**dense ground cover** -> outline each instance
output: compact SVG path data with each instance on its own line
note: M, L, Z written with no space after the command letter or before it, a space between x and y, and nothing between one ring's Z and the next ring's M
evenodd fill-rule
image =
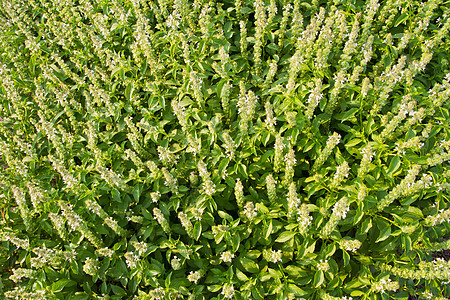
M0 206L0 299L354 299L438 299L450 295L450 263L440 254L450 247L450 222L449 187L450 133L449 1L270 1L102 0L0 0Z

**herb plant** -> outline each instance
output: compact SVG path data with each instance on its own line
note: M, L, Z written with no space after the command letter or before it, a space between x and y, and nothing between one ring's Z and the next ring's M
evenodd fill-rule
M369 0L328 1L308 0L229 1L179 0L0 0L0 227L1 299L410 299L440 299L450 295L450 264L448 259L450 220L450 137L449 1Z

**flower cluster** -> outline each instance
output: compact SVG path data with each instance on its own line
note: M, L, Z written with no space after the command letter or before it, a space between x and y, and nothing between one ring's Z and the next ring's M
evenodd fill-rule
M190 271L189 276L188 274L187 278L189 281L195 283L193 284L197 284L198 281L201 277L201 275L199 271Z
M222 252L220 258L223 262L229 262L231 263L233 258L235 257L234 254L229 251L224 251L226 252Z
M139 261L139 255L138 255L133 252L126 252L124 255L126 262L127 267L131 269L132 269L136 268Z
M0 240L3 241L8 241L15 245L16 247L21 248L25 250L30 250L30 243L28 239L22 239L17 237L14 233L9 231L5 231L0 229Z
M339 243L341 248L347 251L349 251L354 252L360 248L362 244L359 240L353 239L354 240L348 239L342 239Z
M32 279L36 278L36 274L37 275L35 270L22 268L17 268L12 270L13 272L13 276L12 274L9 278L16 283L20 282L22 278L27 278Z
M333 215L340 219L345 219L348 211L349 211L348 200L346 197L344 197L336 203L333 208Z
M121 177L121 175L116 173L113 171L109 169L99 165L100 166L96 166L96 169L100 174L101 179L105 180L108 184L110 186L114 188L118 188L124 191L130 191L130 186L129 188Z
M181 269L182 265L181 263L181 259L176 256L174 256L171 260L170 262L172 267L174 270L178 270Z
M253 202L247 202L245 206L244 205L244 209L243 213L245 216L250 222L254 220L255 217L256 219L257 214L257 210L254 205Z
M87 274L93 276L97 275L100 268L98 259L95 259L87 257L84 263L83 267L83 271Z
M267 100L265 104L265 108L266 116L265 123L271 133L275 133L275 130L276 120L274 117L271 103L268 101Z
M292 182L294 175L294 168L297 161L295 155L294 149L291 146L285 156L285 183L288 184Z
M166 294L166 293L164 289L165 288L159 287L155 289L151 291L150 291L149 295L151 298L149 299L162 300L163 300Z
M136 250L139 256L141 256L147 252L148 248L148 244L142 241L141 242L133 241L131 243Z
M327 272L330 268L328 261L329 260L319 260L319 261L316 266L319 271Z
M58 203L61 209L62 215L67 221L72 231L78 231L82 234L96 247L101 248L103 244L100 239L91 232L88 227L84 220L77 214L72 210L72 205L60 200Z
M225 284L222 289L221 295L222 294L225 298L229 299L232 299L234 296L235 292L234 288L232 284Z
M161 193L158 191L154 192L151 192L150 195L151 198L153 203L158 203L158 202L161 197Z
M47 296L47 292L44 290L33 290L32 292L28 292L26 291L26 287L22 286L23 287L16 286L13 290L7 291L5 293L5 297L11 299L16 299L16 300L20 299L41 300L52 299L48 297Z
M266 86L270 84L273 80L273 79L277 72L278 67L277 66L277 62L275 61L273 61L269 63L269 70L266 76L265 82L264 83Z
M164 183L171 191L173 193L177 196L179 192L178 189L177 177L176 179L164 166L161 170L165 179Z
M222 107L224 112L227 113L230 111L230 107L229 104L231 92L233 85L229 83L225 83L222 88L221 94L220 95Z
M444 223L450 223L450 209L444 210L445 209L440 209L436 214L428 216L425 221L428 226L435 226Z
M421 165L413 165L411 169L408 172L407 176L396 186L393 189L390 193L379 202L377 207L379 211L383 210L387 206L394 201L400 197L410 195L415 193L421 189L425 188L431 185L431 180L432 180L431 176L425 175L420 181L415 182L416 175L417 176L421 169Z
M24 192L23 190L15 186L11 186L12 190L18 206L20 211L20 213L27 230L31 231L31 223L32 225L31 218L31 213L26 201L25 197Z
M345 160L344 163L340 165L336 168L336 172L332 180L331 187L337 188L344 180L344 178L348 178L350 169L348 164Z
M63 217L55 213L49 213L48 215L53 224L54 228L55 228L62 239L65 239L67 236L67 231L65 226L65 222Z
M45 245L39 248L35 248L31 251L38 257L31 257L30 262L31 266L37 268L41 268L44 266L50 266L54 268L61 268L65 262L70 262L75 260L77 254L73 248L72 251L64 251L56 249L52 249L48 248Z
M282 252L281 250L277 250L277 251L271 249L271 250L264 249L263 252L263 256L266 261L274 263L281 262L282 262Z
M171 152L167 147L158 146L157 148L159 159L163 165L168 166L172 164L176 164L178 159L178 157Z
M314 113L315 108L317 107L320 101L323 97L322 90L322 80L320 79L316 79L315 82L315 88L310 91L310 94L307 101L307 109L305 113L305 114L308 119L311 119Z
M368 145L361 150L362 158L359 169L358 170L358 177L360 178L364 178L364 176L368 173L370 164L375 154L373 150L371 145Z
M391 280L389 277L387 280L383 278L378 281L379 282L374 282L372 285L371 290L376 293L384 293L387 291L395 291L399 289L399 283Z

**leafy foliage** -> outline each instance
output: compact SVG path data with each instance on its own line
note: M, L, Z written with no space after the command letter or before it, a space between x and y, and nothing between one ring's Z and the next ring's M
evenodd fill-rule
M91 1L0 0L1 48L0 82L1 224L0 231L1 291L6 299L233 299L407 299L410 294L428 299L449 296L450 266L447 260L435 258L435 251L449 249L450 106L449 39L449 1L297 1L163 1L135 0Z

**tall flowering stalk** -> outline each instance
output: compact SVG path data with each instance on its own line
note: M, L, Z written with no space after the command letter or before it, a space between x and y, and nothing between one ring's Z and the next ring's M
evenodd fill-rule
M238 102L238 111L240 118L239 127L242 134L245 135L248 133L249 124L252 120L254 116L258 102L258 96L256 96L250 89L245 96L241 96Z
M17 205L20 211L21 216L25 225L27 230L31 231L32 227L31 216L32 218L31 212L27 204L25 197L24 191L16 186L12 186L12 191L16 200Z
M277 198L276 191L276 185L277 183L273 177L272 173L271 175L270 173L266 178L266 186L269 200L274 204Z
M285 145L282 138L281 134L277 134L276 136L275 145L274 164L274 170L277 174L279 172L281 168L282 162L283 148L284 150Z
M335 146L339 144L341 138L340 134L339 134L335 132L333 135L329 136L328 140L327 140L325 148L324 148L315 162L312 169L313 172L317 172L318 170L323 164L332 152Z
M220 95L221 100L222 108L226 116L227 115L228 115L230 111L230 106L229 106L231 91L233 86L232 84L227 82L227 83L224 84Z
M269 64L269 70L266 76L264 83L265 86L269 86L272 82L276 74L278 69L277 62L275 61L271 61Z
M299 233L304 235L308 232L308 228L312 223L313 217L309 215L309 211L305 203L303 203L300 207L297 212L297 218Z
M178 195L178 185L177 178L175 178L164 166L161 170L163 174L165 180L164 183L170 190L170 191L176 195Z
M380 268L384 271L387 271L394 276L396 276L407 279L420 280L420 279L431 280L437 280L450 281L450 263L442 258L438 258L430 262L422 261L418 264L416 269L405 267L392 266L387 264L381 264Z
M316 77L315 82L315 87L311 92L308 98L307 103L307 109L305 113L306 117L310 119L314 116L314 111L318 105L323 96L322 91L322 80Z
M298 205L300 204L300 200L297 193L297 190L295 182L291 182L288 189L287 200L287 207L288 215L289 217L293 217L297 212Z
M361 150L361 154L363 155L358 172L358 178L363 179L366 174L368 173L370 164L375 154L373 150L372 149L371 145L368 145Z
M182 225L185 230L190 238L194 238L193 230L193 226L192 223L188 217L188 215L183 212L179 212L178 214L178 218L179 218Z
M88 227L85 221L77 214L73 210L72 205L69 204L61 200L62 201L58 201L58 204L61 209L62 214L67 221L69 225L73 231L78 231L84 236L97 248L102 248L103 244L101 240L95 235L92 232Z
M266 116L265 123L270 132L270 133L275 134L275 130L276 120L274 116L272 106L270 102L268 101L266 101L265 106Z
M203 180L203 189L206 195L211 196L215 193L215 185L212 181L209 173L207 169L206 165L203 161L199 161L198 164L198 169L199 173Z
M333 210L331 216L329 220L326 224L321 231L321 235L325 238L328 238L333 231L336 227L338 223L341 219L345 219L348 211L349 211L349 205L347 197L344 197L341 199L334 205Z
M109 216L98 203L93 200L89 199L88 198L85 202L87 208L92 212L101 218L105 224L109 227L117 234L121 236L125 236L126 235L126 231L118 225L117 221L116 221Z
M247 31L246 22L243 20L242 19L239 23L240 27L240 50L243 57L245 57L247 52Z
M337 188L345 179L346 178L348 178L350 169L348 164L345 160L344 163L340 165L336 168L336 172L333 177L331 184L332 189L333 188Z
M295 152L293 148L291 147L290 147L284 159L285 161L285 183L286 185L292 183L294 176L294 168L297 161L295 157Z
M264 5L262 0L257 0L254 2L255 8L256 26L254 50L254 54L253 56L255 67L256 75L260 77L261 71L261 63L262 65L261 55L263 43L264 36L264 32L267 25L267 17Z
M161 226L165 233L170 233L171 230L168 222L163 214L160 209L155 207L153 210L154 218Z
M239 178L236 180L235 189L235 195L237 204L239 208L243 208L244 199L243 186L241 181Z
M378 203L377 208L379 212L389 205L394 201L400 197L405 196L412 194L417 191L420 187L424 187L424 185L430 183L423 182L415 182L415 178L419 173L421 169L421 165L413 165L411 169L408 172L408 173L402 181Z

